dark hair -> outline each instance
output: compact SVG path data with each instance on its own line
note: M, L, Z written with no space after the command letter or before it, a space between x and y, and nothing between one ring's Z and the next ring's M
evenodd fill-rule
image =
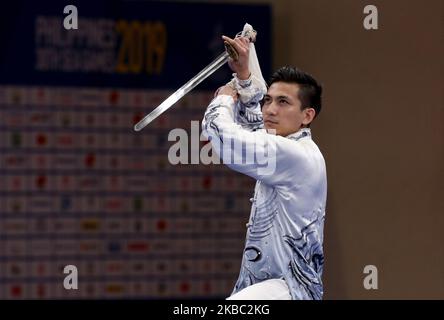
M320 113L322 106L321 98L322 92L322 87L312 76L297 68L288 66L284 66L274 72L271 77L269 82L269 86L276 82L295 83L299 85L299 92L298 97L301 103L301 110L311 107L315 109L315 117Z

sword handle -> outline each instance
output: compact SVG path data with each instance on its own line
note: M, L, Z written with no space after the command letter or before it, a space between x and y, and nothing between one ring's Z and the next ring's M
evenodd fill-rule
M231 58L235 61L237 61L239 57L239 55L235 48L229 43L225 41L224 43L225 47L226 50L230 57Z
M226 42L224 42L225 47L227 52L231 58L235 61L237 61L239 57L239 55L235 49L230 43ZM255 30L247 30L243 36L241 31L236 36L236 37L240 37L242 36L248 38L251 43L253 43L256 41L256 37L257 33Z

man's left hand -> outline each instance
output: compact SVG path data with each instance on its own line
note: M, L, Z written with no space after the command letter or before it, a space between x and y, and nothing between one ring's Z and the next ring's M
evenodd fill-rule
M232 96L235 102L236 102L238 98L238 94L237 92L232 86L228 85L225 85L221 87L216 91L215 96L222 95L227 95Z

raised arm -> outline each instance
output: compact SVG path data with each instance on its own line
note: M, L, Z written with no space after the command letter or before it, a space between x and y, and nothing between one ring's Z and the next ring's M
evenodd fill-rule
M230 92L230 87L223 87L216 98L211 102L206 111L202 124L203 132L210 140L214 150L228 167L234 170L247 175L270 185L288 185L290 181L294 184L303 179L307 163L307 157L303 147L299 144L287 138L268 133L264 129L253 132L245 129L234 121L235 98L234 90Z
M238 60L229 59L228 63L233 72L233 79L227 84L237 92L238 99L236 99L234 111L235 122L239 124L245 129L253 131L263 128L263 121L260 103L266 93L266 86L261 76L256 75L250 71L250 46L252 45L247 38L239 37L233 39L223 36L223 40L231 45L238 53ZM254 55L253 59L257 59Z

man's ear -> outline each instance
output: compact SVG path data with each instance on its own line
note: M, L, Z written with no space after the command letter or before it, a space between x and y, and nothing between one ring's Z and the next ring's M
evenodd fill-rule
M316 114L316 112L314 108L307 108L303 110L304 114L304 119L303 117L302 124L305 125L309 125L313 120Z

